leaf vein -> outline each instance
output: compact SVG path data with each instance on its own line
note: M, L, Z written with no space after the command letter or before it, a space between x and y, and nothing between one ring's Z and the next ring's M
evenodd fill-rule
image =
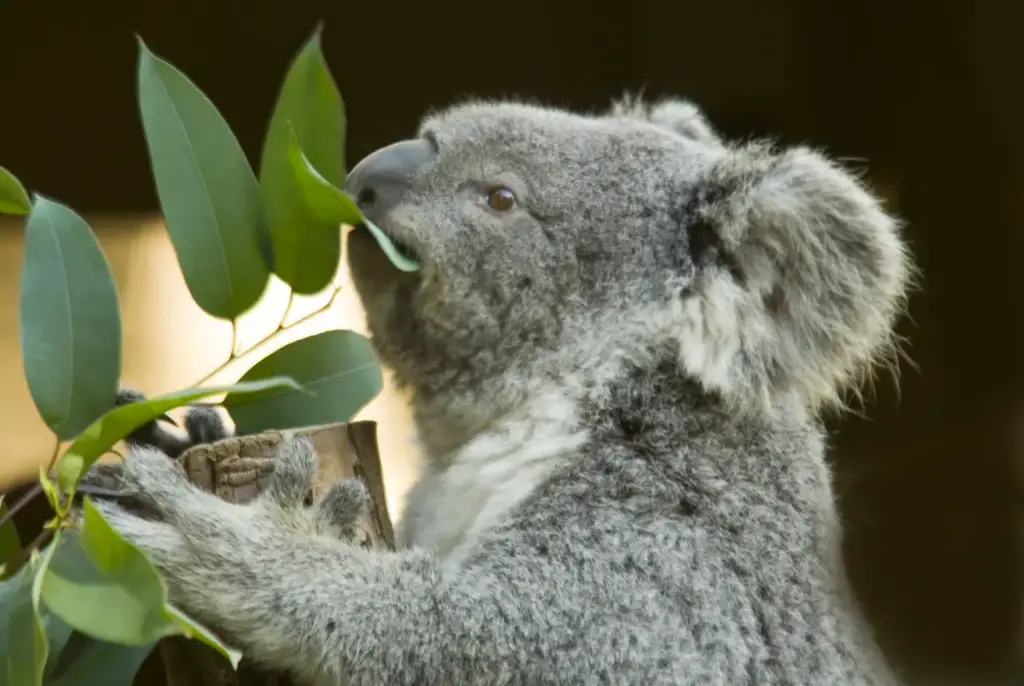
M203 186L206 204L213 219L217 230L215 232L220 250L220 256L227 276L226 284L232 310L238 309L232 282L232 273L223 239L220 219L213 204L210 188L191 141L188 130L162 77L158 74L157 80L167 100L171 106L171 110L182 131L188 151L191 157L191 161L198 174ZM154 71L157 71L157 65L154 60Z

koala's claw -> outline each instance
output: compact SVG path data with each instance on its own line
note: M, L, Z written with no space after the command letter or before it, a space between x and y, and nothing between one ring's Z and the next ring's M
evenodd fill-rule
M333 486L310 508L306 507L311 498L312 485L316 475L318 463L316 452L311 440L301 437L292 437L284 441L279 449L270 483L261 498L266 505L288 514L288 521L301 522L299 528L313 531L347 540L352 538L358 521L369 512L371 497L365 485L358 479L347 479Z
M301 437L290 437L281 444L274 465L273 475L264 496L269 501L286 510L297 508L307 502L311 487L317 471L318 462L315 448L309 439Z
M184 427L191 443L195 445L216 442L229 437L231 432L227 428L216 408L210 405L194 405L189 408L185 416Z
M351 531L360 519L368 514L371 504L371 497L364 483L360 479L354 478L345 480L332 486L317 504L315 515L319 529L342 532L343 536L347 537L351 535Z
M172 418L165 414L136 428L124 439L129 445L155 447L171 458L177 458L189 448L199 444L212 443L232 436L232 431L214 406L201 404L188 407L184 423L184 436L161 425L162 422L167 422L177 427L178 425ZM117 394L116 405L121 406L145 400L145 395L135 389L122 387Z

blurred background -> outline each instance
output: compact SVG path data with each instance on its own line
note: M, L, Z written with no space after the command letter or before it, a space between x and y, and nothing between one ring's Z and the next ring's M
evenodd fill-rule
M1024 99L1022 93L1024 3L1009 0L829 3L811 0L722 0L706 3L634 0L626 5L520 0L514 3L385 3L104 0L0 0L0 161L30 188L77 208L95 227L117 280L124 316L124 379L151 394L193 383L227 357L231 327L206 317L190 300L159 216L135 100L136 35L185 73L216 103L255 164L281 77L292 56L323 19L325 52L348 106L350 166L375 148L410 134L424 111L470 96L514 96L575 109L598 110L625 91L686 95L705 108L712 122L728 136L772 135L791 143L812 143L856 165L902 217L924 279L900 328L913 364L904 363L898 386L890 376L879 377L860 412L830 421L849 573L887 652L916 684L1008 684L1021 678L1024 606L1021 339L1021 227L1024 208ZM22 379L17 323L17 289L22 247L21 225L0 222L0 490L31 477L53 448ZM405 399L389 388L363 414L379 421L390 507L396 518L417 467ZM277 283L263 304L242 322L243 346L273 329L286 303L285 289ZM350 287L336 305L291 336L339 326L363 330L362 315ZM322 300L299 303L294 317L322 306Z

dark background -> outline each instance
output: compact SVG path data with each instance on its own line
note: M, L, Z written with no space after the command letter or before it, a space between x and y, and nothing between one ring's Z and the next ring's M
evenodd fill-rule
M136 33L156 52L190 76L220 108L255 165L280 79L293 55L321 19L325 21L324 50L349 108L349 165L377 147L409 134L424 111L468 96L517 96L570 108L599 109L626 90L685 95L702 105L719 129L731 136L772 134L787 142L810 142L857 163L907 222L907 234L924 277L901 327L913 365L903 363L899 394L890 376L880 377L859 413L832 422L850 573L888 652L919 683L1007 683L1021 659L1021 621L1024 602L1019 454L1021 290L1016 265L1020 261L1024 132L1021 77L1024 3L1007 0L964 2L733 0L706 3L642 0L604 5L574 1L490 3L339 2L0 0L0 163L17 173L26 185L87 213L157 210L135 99Z

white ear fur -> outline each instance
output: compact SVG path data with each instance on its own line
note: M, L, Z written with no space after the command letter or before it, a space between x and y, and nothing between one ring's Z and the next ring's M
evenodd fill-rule
M898 223L854 177L815 152L802 147L778 153L762 143L732 149L715 163L690 204L690 231L701 230L713 233L713 261L695 255L698 269L691 292L678 303L681 355L688 372L735 404L768 403L782 395L795 396L811 410L838 403L843 390L870 368L883 350L892 349L894 320L902 309L911 271L906 247L900 239Z

